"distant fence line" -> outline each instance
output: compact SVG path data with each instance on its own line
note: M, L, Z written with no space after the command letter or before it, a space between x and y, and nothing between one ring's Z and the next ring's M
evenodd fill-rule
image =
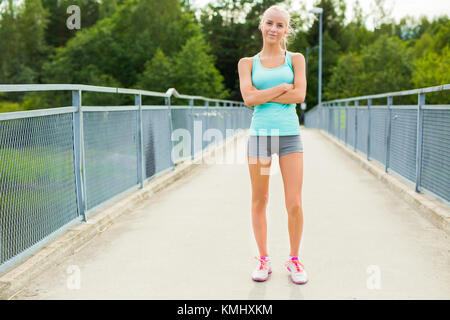
M0 113L0 272L5 271L75 224L85 221L89 215L122 196L143 187L145 182L175 168L176 163L195 157L198 153L213 145L212 141L206 141L202 138L200 145L191 138L190 145L183 146L183 155L173 154L178 144L185 144L190 141L173 141L172 133L178 129L184 129L192 137L199 132L194 123L201 125L200 133L213 128L219 131L218 139L226 139L235 134L236 130L249 128L253 110L242 102L179 94L173 87L165 93L140 90L82 85L54 84L48 85L0 85L0 92L56 91L63 90L72 92L72 106L37 110ZM85 91L135 95L135 104L131 106L82 106L82 95ZM142 105L142 96L165 97L165 105L151 106ZM190 101L187 106L171 106L170 100L171 96ZM204 100L205 106L194 106L194 100Z
M418 89L342 99L324 102L305 113L305 127L322 129L336 137L347 145L352 146L355 152L359 151L366 155L368 160L375 160L385 166L385 173L396 173L414 186L416 192L425 192L441 200L448 206L450 199L450 105L426 105L426 93L450 90L450 84ZM417 94L418 100L417 105L394 105L394 97ZM372 105L372 99L386 98L386 105Z

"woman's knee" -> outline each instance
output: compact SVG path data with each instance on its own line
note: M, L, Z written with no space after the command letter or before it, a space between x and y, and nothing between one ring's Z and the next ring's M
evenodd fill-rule
M257 195L254 195L252 198L252 206L258 208L264 208L267 206L268 200L268 195L266 194L261 194Z
M295 199L287 202L286 205L287 213L290 215L297 215L302 213L302 203L301 199Z

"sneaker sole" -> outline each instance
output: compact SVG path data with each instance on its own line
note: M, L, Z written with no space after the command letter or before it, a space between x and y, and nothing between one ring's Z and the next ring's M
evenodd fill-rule
M252 280L260 282L266 281L269 277L268 277L264 279L258 278L253 278L252 276ZM270 275L272 272L273 271L269 271L268 274Z
M295 284L305 284L309 281L301 282L296 282L291 278L293 277L290 277L291 281Z
M304 282L297 282L293 280L292 276L290 276L290 280L295 284L305 284L309 281L308 280ZM289 267L288 266L287 269L290 273L291 271Z

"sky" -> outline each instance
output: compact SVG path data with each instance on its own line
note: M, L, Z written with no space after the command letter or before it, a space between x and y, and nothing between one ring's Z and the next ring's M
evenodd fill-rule
M392 10L392 16L396 22L407 15L418 18L422 15L425 15L430 20L438 16L447 14L450 18L450 0L385 0L386 9ZM375 3L375 0L359 0L360 5L362 8L364 16L365 15L369 14ZM307 8L312 8L316 0L292 0L294 10L300 7L300 4L305 3ZM192 5L196 8L205 6L206 4L215 1L209 0L191 0ZM352 8L355 0L346 0L347 6L347 11L346 15L348 21L352 16ZM367 20L367 28L373 31L373 23L369 17Z

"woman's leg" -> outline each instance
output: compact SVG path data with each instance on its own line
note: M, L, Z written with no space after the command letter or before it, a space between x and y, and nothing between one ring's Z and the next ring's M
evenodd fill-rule
M248 161L252 190L252 204L251 208L252 214L252 222L255 239L259 250L260 256L268 256L267 245L267 232L266 209L268 201L269 181L270 174L271 158L259 158L248 156Z
M303 226L302 195L303 165L303 152L294 152L283 155L279 158L279 163L284 185L285 199L285 203L288 215L288 226L290 241L290 256L298 256Z

